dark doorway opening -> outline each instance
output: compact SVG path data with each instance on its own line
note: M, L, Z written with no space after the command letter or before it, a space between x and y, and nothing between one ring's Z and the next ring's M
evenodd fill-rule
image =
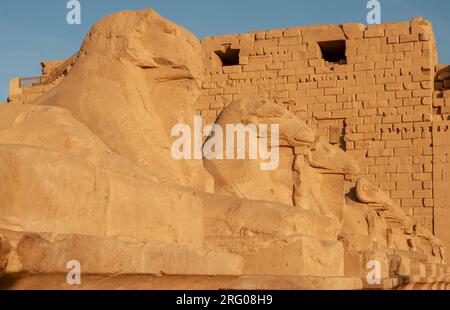
M334 41L330 41L318 42L318 44L321 50L323 59L328 62L332 63L341 64L346 64L347 62L346 51L346 41L344 40L338 40Z
M221 50L217 51L215 51L216 55L221 59L223 67L224 66L232 66L239 65L240 61L239 57L240 53L240 49L233 49L232 50L231 45L223 45Z

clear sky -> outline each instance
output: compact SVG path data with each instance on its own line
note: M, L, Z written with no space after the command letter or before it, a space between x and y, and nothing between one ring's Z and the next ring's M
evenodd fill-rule
M66 59L78 50L86 34L95 21L108 14L126 9L154 8L163 16L187 28L199 37L230 33L236 33L294 26L328 23L336 24L354 22L366 23L367 0L213 0L79 0L82 6L82 25L68 25L66 21L67 7L67 0L1 0L0 5L0 101L5 101L8 94L9 80L14 77L31 77L40 75L40 61L48 59ZM416 16L421 16L433 22L438 44L440 63L450 63L450 42L449 38L450 22L450 0L380 0L382 8L382 22L406 21Z

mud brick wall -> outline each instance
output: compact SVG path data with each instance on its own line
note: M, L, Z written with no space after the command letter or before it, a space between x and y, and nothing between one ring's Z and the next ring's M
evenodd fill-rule
M434 197L434 215L435 233L441 237L448 245L450 240L450 159L450 121L446 120L442 121L438 121L433 123L433 169Z
M316 129L318 135L325 137L332 143L351 153L359 161L363 174L391 195L409 215L430 229L450 247L450 201L447 197L450 189L450 65L439 65L431 23L420 18L416 18L410 22L392 23L370 26L359 24L307 26L204 38L202 43L206 51L206 70L203 78L202 95L198 103L197 112L204 117L206 123L214 123L216 118L227 104L240 98L260 96L272 99L292 112ZM42 86L22 87L20 79L13 79L10 84L10 94L8 102L28 104L60 83L65 78L65 72L50 84Z
M257 95L272 99L312 125L319 135L327 137L331 143L339 145L357 158L361 166L363 174L385 190L413 217L429 228L433 229L433 154L432 139L433 93L435 89L435 70L437 59L434 36L430 22L417 18L410 22L392 23L370 26L358 24L310 26L204 38L202 42L207 51L208 62L203 85L203 95L197 107L198 112L211 124L228 103L243 97L253 97Z

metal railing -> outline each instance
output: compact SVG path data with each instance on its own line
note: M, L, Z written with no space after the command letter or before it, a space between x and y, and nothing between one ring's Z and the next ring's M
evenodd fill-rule
M19 78L19 87L22 88L39 86L48 85L55 81L59 76L67 74L68 68L70 66L72 66L77 59L79 55L78 51L77 53L68 59L52 72L47 76L37 77Z
M20 78L19 81L19 87L22 88L30 87L39 86L42 84L42 77L31 77L29 78Z
M76 60L78 59L79 54L77 51L77 53L68 59L62 64L52 72L51 72L49 76L45 77L46 78L42 80L42 83L46 84L50 84L60 76L64 74L67 74L67 69L68 67L73 65Z

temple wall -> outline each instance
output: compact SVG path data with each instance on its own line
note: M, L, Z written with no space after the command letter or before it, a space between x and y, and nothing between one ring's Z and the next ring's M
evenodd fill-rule
M447 191L450 187L450 134L448 130L450 115L450 70L448 66L439 65L431 22L418 18L409 22L391 23L369 26L358 24L308 26L203 38L202 43L206 51L206 69L202 86L203 92L196 111L204 117L206 123L212 123L228 103L243 97L261 96L273 99L315 128L318 134L327 138L330 143L338 145L358 159L364 175L390 194L408 214L433 231L450 246L450 235L446 229L450 223L450 205L447 198ZM62 74L50 84L24 87L19 79L12 80L9 102L29 103L55 86L66 74Z
M387 191L399 202L409 215L415 217L428 228L433 228L433 164L432 131L434 78L437 59L434 37L430 23L421 19L416 19L410 22L385 24L370 26L359 24L311 26L205 38L202 42L207 51L208 64L203 87L203 96L198 106L198 112L212 123L226 104L241 97L258 95L273 99L313 126L319 135L327 137L330 143L339 145L357 158L361 166L363 174Z
M439 236L446 243L448 249L450 244L450 161L450 121L435 122L433 128L433 179L434 191L433 195L434 201L434 224L435 234Z

